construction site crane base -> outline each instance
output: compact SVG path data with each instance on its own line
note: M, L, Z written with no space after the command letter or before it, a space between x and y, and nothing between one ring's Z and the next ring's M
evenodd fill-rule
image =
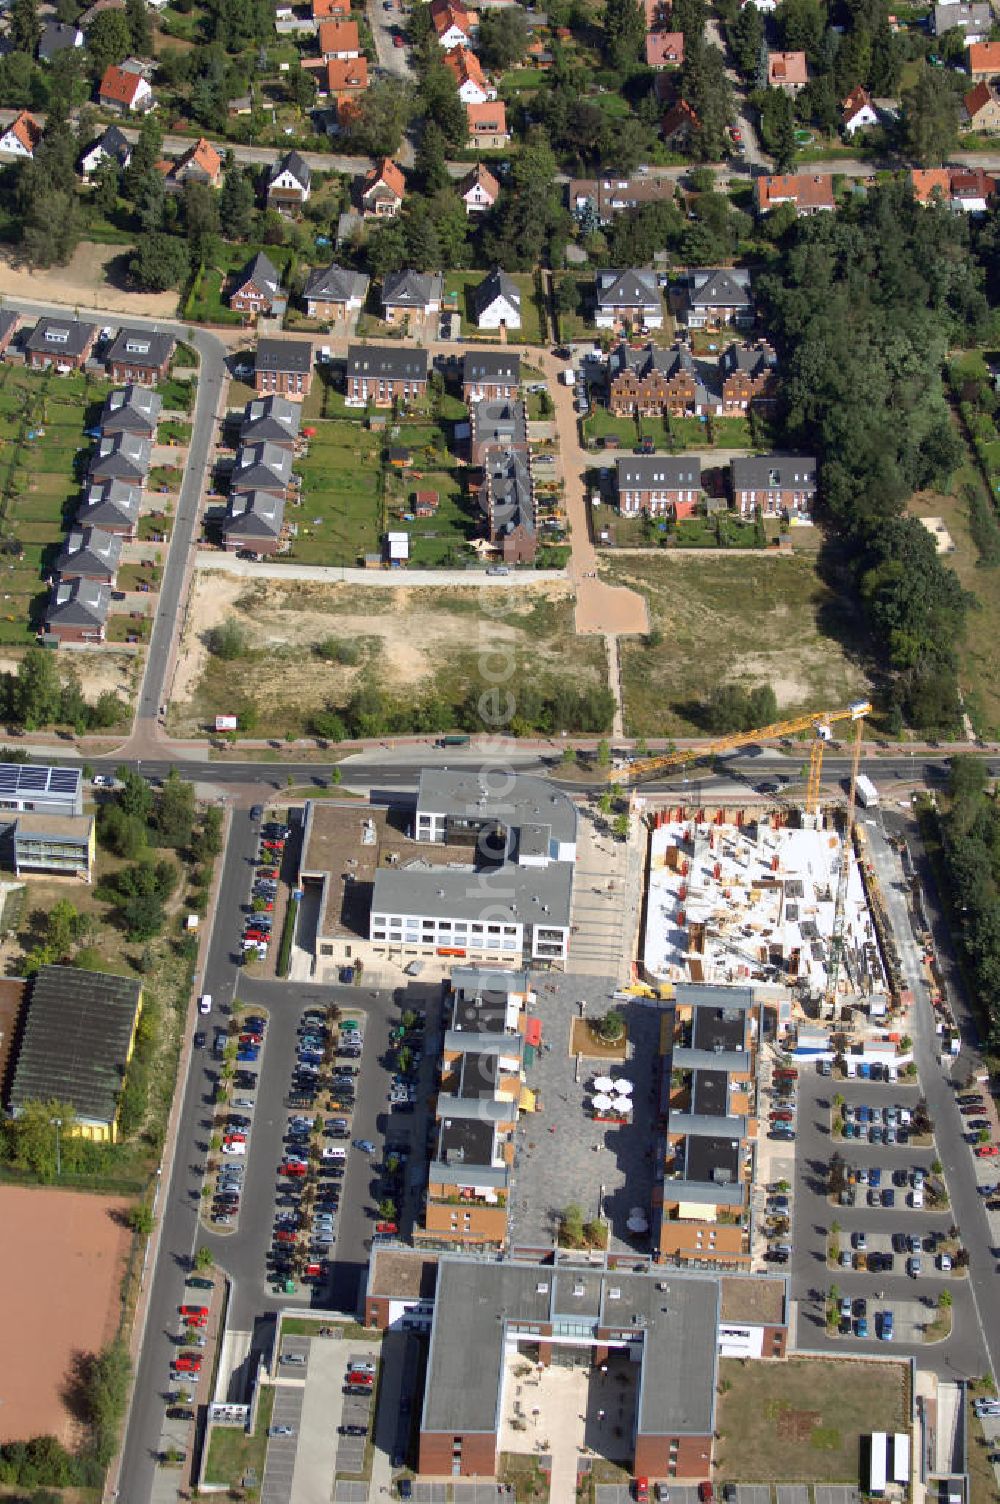
M797 829L774 811L737 823L721 823L721 816L704 810L702 821L669 809L650 812L650 848L643 961L647 979L665 982L695 981L723 985L769 984L794 990L801 998L822 1003L827 996L837 889L843 854L843 838L831 820L807 821ZM843 940L834 1009L889 993L857 857L850 849L845 899Z

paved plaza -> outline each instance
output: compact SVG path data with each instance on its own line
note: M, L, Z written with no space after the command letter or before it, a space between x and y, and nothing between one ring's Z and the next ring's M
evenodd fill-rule
M631 1234L625 1224L636 1206L649 1216L653 1181L654 1151L653 1121L660 1009L637 1000L614 1003L615 979L553 974L537 983L543 1045L526 1078L537 1097L540 1111L525 1116L517 1129L511 1231L512 1246L536 1246L552 1242L556 1216L567 1204L578 1203L586 1219L597 1216L600 1206L611 1224L611 1247L646 1253L649 1247L649 1233ZM586 1110L592 1077L606 1073L609 1062L581 1061L578 1081L575 1077L576 1061L569 1053L571 1020L580 1016L580 1001L584 999L588 1018L618 1007L626 1016L629 1044L625 1061L611 1063L612 1072L633 1080L634 1122L618 1128L594 1121Z

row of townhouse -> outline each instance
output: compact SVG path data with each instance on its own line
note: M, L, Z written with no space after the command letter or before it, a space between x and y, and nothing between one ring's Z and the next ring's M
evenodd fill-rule
M44 638L62 644L95 644L104 640L112 593L115 589L124 543L136 537L143 489L148 478L163 399L147 386L133 384L110 392L99 419L97 447L89 462L82 504L53 567L52 592L44 614Z
M693 330L733 325L742 328L753 326L754 314L750 272L741 268L708 268L690 271L675 282L672 293L678 319ZM606 269L598 273L595 285L595 321L598 328L621 330L628 328L654 330L662 327L664 314L663 297L666 279L648 268Z
M426 394L430 360L426 350L405 346L355 344L349 347L345 367L345 387L347 406L389 407L395 402L410 402ZM461 371L463 399L467 404L514 399L520 387L521 373L519 355L503 350L469 350L463 357Z
M527 972L459 966L453 970L443 1006L444 1030L423 1224L414 1233L415 1244L499 1250L506 1245L513 1169L514 1137L524 1092L524 1056L527 1032L538 1025L527 1014L535 1000Z
M285 541L285 509L287 502L297 494L300 482L292 467L300 443L301 405L285 396L272 395L248 402L240 422L236 456L230 476L226 513L221 522L223 545L228 552L248 551L258 554L275 554Z
M731 343L717 359L696 358L687 344L679 342L664 350L650 344L641 349L622 343L611 350L608 360L608 409L617 416L744 416L752 404L762 408L772 403L776 394L777 356L765 339L750 343Z
M817 490L815 459L805 456L772 453L764 455L735 458L730 462L730 485L733 508L742 518L785 517L801 523L812 520ZM616 472L619 511L625 516L645 514L655 517L689 518L694 514L702 495L701 462L698 456L651 454L619 457Z
M20 313L5 310L0 315L0 358L19 355L28 368L39 371L52 369L61 375L81 370L89 364L98 363L113 381L152 386L167 377L176 346L173 335L154 329L123 327L104 335L98 325L68 317L44 316L29 330L22 329Z

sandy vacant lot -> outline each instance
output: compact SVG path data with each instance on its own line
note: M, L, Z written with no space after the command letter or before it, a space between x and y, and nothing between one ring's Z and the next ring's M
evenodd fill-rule
M372 588L299 582L249 581L214 573L195 577L171 694L170 729L182 734L196 729L209 717L252 700L269 731L319 707L346 699L360 675L373 673L381 687L408 696L428 690L437 682L466 683L480 675L491 683L500 683L504 656L518 672L529 659L535 672L570 674L578 684L606 682L606 660L601 640L583 642L573 634L573 588L567 583L543 583L489 598L477 588ZM207 654L206 637L211 628L227 621L237 621L243 632L248 654L225 664ZM331 638L356 646L359 660L353 665L328 661L315 653L316 645Z
M141 666L141 659L135 653L105 645L99 649L63 650L58 654L57 665L65 681L71 672L75 674L86 697L92 701L105 691L115 692L124 701L131 700L134 690L133 679ZM0 656L0 672L12 672L16 670L20 655L9 653Z
M160 294L127 292L122 288L119 267L113 268L109 279L109 265L130 255L129 246L101 244L83 241L78 246L67 266L49 269L29 268L12 261L9 252L0 256L0 293L13 297L51 301L84 309L100 309L156 318L174 318L177 308L177 295L174 290Z
M21 1362L5 1364L0 1379L0 1442L53 1434L68 1445L74 1441L75 1422L63 1401L64 1387L76 1355L96 1353L116 1335L119 1309L119 1289L130 1236L120 1219L128 1203L116 1199L51 1189L27 1189L7 1186L0 1188L0 1286L7 1294L4 1324L6 1351L24 1355Z

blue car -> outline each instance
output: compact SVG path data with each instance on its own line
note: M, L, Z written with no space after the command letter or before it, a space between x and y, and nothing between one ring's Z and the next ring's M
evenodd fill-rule
M858 1338L865 1339L869 1337L869 1331L868 1322L865 1317L857 1318L856 1327L856 1334Z
M894 1337L893 1312L889 1311L882 1312L879 1319L880 1325L880 1336L883 1341L892 1341Z
M259 1058L259 1050L255 1050L238 1051L237 1059L238 1063L251 1063L256 1062Z
M879 1188L881 1184L881 1168L873 1166L869 1172L869 1183L872 1188Z

